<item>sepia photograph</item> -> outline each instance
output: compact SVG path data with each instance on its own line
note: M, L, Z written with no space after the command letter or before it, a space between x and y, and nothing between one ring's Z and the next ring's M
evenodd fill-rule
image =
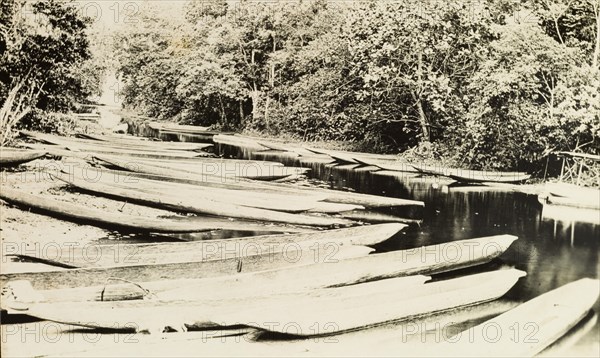
M0 15L0 357L600 357L600 0L1 0Z

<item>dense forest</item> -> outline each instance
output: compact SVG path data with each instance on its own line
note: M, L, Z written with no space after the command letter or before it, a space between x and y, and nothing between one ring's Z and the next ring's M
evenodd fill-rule
M113 37L109 56L115 59L115 70L125 85L120 91L126 107L146 116L189 124L210 125L220 129L245 131L308 140L339 140L353 143L355 149L395 153L411 150L442 158L464 167L514 169L539 167L548 153L557 150L576 150L600 155L600 0L466 0L340 1L312 0L262 1L190 0L185 3L182 16L164 17L161 10L148 0ZM95 89L80 73L88 67L98 70L103 61L88 61L90 37L80 36L86 21L69 18L68 8L55 1L39 1L35 11L45 14L55 30L67 35L31 34L32 42L14 37L14 28L28 24L10 24L3 1L2 30L12 46L2 39L2 50L9 54L8 66L3 53L0 94L3 98L20 83L29 83L27 91L40 92L35 107L59 109L66 107L62 98L77 90L84 97ZM42 46L47 56L61 55L48 60L38 51L30 60L28 46Z
M1 145L9 142L14 134L13 128L17 125L40 129L52 129L59 132L62 125L73 124L74 119L64 114L85 101L91 96L99 94L103 74L107 70L103 54L94 54L93 35L89 30L91 23L71 2L52 0L47 1L3 0L0 7L0 97L2 104L0 111Z

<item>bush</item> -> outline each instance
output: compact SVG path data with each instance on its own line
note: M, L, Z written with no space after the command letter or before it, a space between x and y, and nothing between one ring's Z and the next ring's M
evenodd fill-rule
M18 126L21 129L31 130L62 135L67 135L73 133L77 127L77 120L72 116L67 114L54 112L48 112L38 109L34 109L24 117Z

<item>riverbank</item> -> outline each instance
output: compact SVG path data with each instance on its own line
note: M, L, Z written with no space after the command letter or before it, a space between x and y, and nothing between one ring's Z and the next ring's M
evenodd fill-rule
M499 266L513 266L528 273L499 303L508 304L525 301L582 277L596 277L594 270L597 266L597 226L574 221L568 224L544 218L535 199L504 189L481 190L481 186L455 186L446 179L434 177L421 177L414 173L360 170L353 164L339 165L314 162L309 173L312 179L326 183L325 178L332 175L335 180L345 180L344 186L356 192L380 195L389 198L403 198L423 201L425 205L419 214L423 221L414 223L393 238L377 245L377 251L384 253L399 250L410 250L427 245L446 243L486 235L514 234L520 238L502 257L500 261L481 269L494 270ZM141 242L134 237L129 237L94 227L90 231L86 225L70 224L9 206L1 206L3 221L2 227L3 245L16 243L41 248L48 248L52 245L68 243L80 247L89 244L104 244ZM8 174L5 183L12 188L25 189L38 196L78 204L107 212L153 217L158 220L166 215L177 215L177 213L142 207L126 201L101 198L95 195L79 194L63 188L55 188L53 182L35 182L35 177L18 178L21 169ZM594 334L598 328L596 321L585 320L583 327L575 331L578 336L577 344L570 351L592 356L598 344ZM75 340L82 338L88 331L41 321L36 327L49 327ZM481 318L477 321L462 322L458 311L448 312L448 319L462 323L460 330L468 328L490 316L483 307L475 306L472 313ZM61 349L68 352L68 347L60 346L50 348L27 342L27 351L36 351L44 354ZM216 155L241 156L231 145L216 143ZM401 213L381 208L376 211L381 215L375 220L388 220L394 216L401 217ZM15 326L4 324L4 334L25 329L31 326ZM379 330L365 330L368 340L382 338ZM100 334L101 342L120 338L115 335ZM390 327L390 335L403 329L401 323ZM39 166L46 167L57 161L38 160ZM161 346L175 337L166 334ZM29 171L36 166L32 163L24 166ZM114 345L106 343L108 349L121 349ZM4 211L9 213L8 220L4 222ZM30 229L23 227L29 222L33 223ZM21 217L17 217L15 210L22 211ZM11 344L18 344L11 335ZM492 315L501 314L507 307ZM15 262L11 268L24 262ZM245 144L251 139L243 137ZM593 307L598 310L598 301ZM56 227L49 230L45 226Z

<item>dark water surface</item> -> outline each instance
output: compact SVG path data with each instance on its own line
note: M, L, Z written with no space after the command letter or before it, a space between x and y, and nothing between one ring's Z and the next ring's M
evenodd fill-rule
M600 228L600 212L596 211L598 217L581 221L578 209L564 209L558 219L546 217L536 196L500 189L493 190L488 187L458 186L447 179L420 176L413 173L391 172L387 171L375 172L352 165L335 166L330 164L300 162L288 157L274 155L263 159L280 161L287 165L310 167L309 177L336 189L423 201L426 207L418 212L405 212L384 208L385 213L422 219L421 225L411 225L408 229L377 247L378 251L396 250L491 235L510 234L519 238L500 258L501 262L527 272L527 276L521 279L504 298L519 302L523 302L583 277L598 278L600 270L599 256ZM593 313L571 332L571 336L582 335L569 350L575 354L600 354L600 324ZM254 159L252 154L239 148L220 145L216 147L216 153L239 158ZM593 308L600 313L600 299Z

